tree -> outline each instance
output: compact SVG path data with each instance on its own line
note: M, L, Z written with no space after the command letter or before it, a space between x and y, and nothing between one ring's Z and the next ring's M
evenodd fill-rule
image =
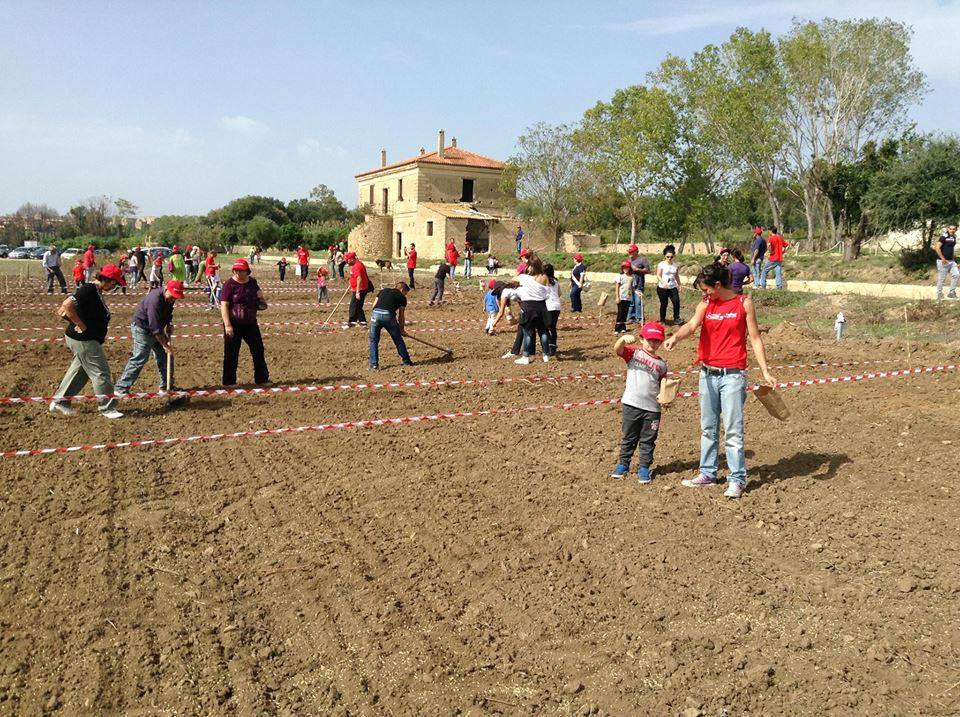
M298 224L319 223L327 221L344 221L348 215L348 211L345 205L337 199L333 191L325 185L321 184L311 190L309 199L296 199L289 202L286 207L286 212L291 222Z
M866 141L878 139L905 126L908 108L921 98L925 90L924 76L914 66L909 47L912 31L905 24L886 19L840 21L828 18L819 23L796 21L790 33L779 41L779 54L784 74L786 91L783 116L788 131L786 145L790 171L801 187L807 226L808 239L812 240L820 201L830 202L819 190L815 167L821 161L830 165L857 160ZM834 240L838 239L831 209L827 214Z
M587 165L594 175L622 195L631 226L630 240L635 241L640 212L645 197L662 185L671 168L671 161L678 151L678 120L667 92L663 89L634 86L616 92L609 103L599 102L585 113L580 126L573 134L575 145L583 154Z
M541 122L530 127L518 138L516 154L508 160L502 182L502 189L508 193L515 190L519 208L543 220L554 231L555 247L559 247L559 238L571 215L576 209L578 202L578 190L581 186L585 167L583 158L574 143L571 128L566 125L552 126Z
M694 55L689 62L669 56L651 78L668 89L682 107L702 156L698 163L704 167L714 166L718 174L731 170L742 178L752 180L764 193L775 225L780 225L780 208L776 188L785 133L780 106L784 92L784 83L773 39L767 31L754 32L739 27L722 46L708 45Z
M281 226L279 230L280 237L278 243L281 248L291 250L296 248L303 243L303 230L296 224L289 223Z
M249 195L244 197L233 200L221 209L211 211L207 216L206 221L211 224L217 224L225 226L235 226L243 224L259 216L267 218L279 225L289 221L284 204L279 200L273 198L254 195Z
M115 219L118 233L118 237L122 238L127 227L129 220L135 217L138 207L132 201L122 198L114 199Z
M256 216L245 225L244 231L246 242L251 245L261 247L267 247L272 246L278 243L280 239L280 228L275 222L264 216Z
M81 213L84 219L83 229L85 233L104 238L109 233L110 219L113 210L110 198L104 195L90 197L82 203Z
M944 224L956 223L960 212L960 138L952 135L940 137L931 136L906 144L900 158L876 176L865 198L865 204L876 226L883 228L907 231L921 227L924 251L930 251L935 231Z

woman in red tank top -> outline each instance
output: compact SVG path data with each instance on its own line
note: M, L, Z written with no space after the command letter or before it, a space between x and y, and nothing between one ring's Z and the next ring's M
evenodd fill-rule
M696 478L682 480L683 486L698 487L717 484L720 425L722 421L728 470L726 497L740 498L746 485L746 470L743 419L743 410L746 399L747 378L746 371L747 364L746 341L748 335L765 382L774 387L777 382L770 374L752 300L730 290L730 271L719 263L702 267L694 283L703 293L703 300L698 306L693 317L664 343L665 350L670 351L682 340L692 335L699 329L698 361L701 365L699 391L701 414L701 443L700 472Z

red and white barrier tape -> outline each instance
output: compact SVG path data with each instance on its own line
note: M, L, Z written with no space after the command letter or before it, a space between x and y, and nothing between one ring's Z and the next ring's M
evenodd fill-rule
M351 421L283 428L263 429L180 437L86 444L64 447L10 450L0 453L0 458L11 458L146 446L166 446L196 442L205 442L233 438L256 437L359 428L368 428L445 420L458 418L502 415L560 409L564 410L587 406L619 404L620 398L612 399L597 399L564 403L503 409L493 409L413 416ZM958 367L954 364L940 366L856 375L778 383L779 388L823 385L950 371ZM697 391L677 393L679 398L697 397ZM753 391L760 387L755 385L747 389Z
M304 326L308 325L315 326L351 326L358 325L353 323L332 321L328 323L316 321L259 321L259 326ZM479 327L483 322L478 319L428 319L407 321L406 325L431 324L473 324ZM63 326L50 326L46 327L18 327L0 328L0 332L54 331L59 332L63 330ZM187 324L175 322L176 326L180 328L198 328L221 327L223 322L191 323Z
M311 384L254 388L188 389L166 392L134 392L126 394L83 394L70 397L71 401L99 400L104 398L131 399L142 399L215 396L268 396L289 393L307 394L346 391L472 386L485 387L504 385L515 383L548 383L575 382L585 380L603 380L624 378L624 372L608 373L579 373L549 376L522 376L491 379L452 379L418 380L403 382L341 384ZM801 364L787 364L768 367L772 371L788 369L842 367L894 362L893 358L874 361ZM46 404L54 400L54 396L30 396L8 397L0 396L0 405ZM697 370L670 371L668 375L679 376L697 373ZM749 370L760 370L755 367Z
M31 303L21 304L10 304L0 303L0 310L9 310L14 311L43 308L55 309L62 301L56 302ZM207 310L210 306L209 301L194 301L180 300L177 304L178 309L185 311L195 311L199 309ZM315 302L288 302L284 301L276 302L269 301L269 292L267 292L268 302L271 307L306 307L324 309L324 305L319 305ZM111 301L108 296L107 306L111 309L119 309L136 308L137 303ZM471 305L479 302L470 301L463 299L445 299L441 305ZM429 302L425 300L410 300L407 305L420 305L427 306Z

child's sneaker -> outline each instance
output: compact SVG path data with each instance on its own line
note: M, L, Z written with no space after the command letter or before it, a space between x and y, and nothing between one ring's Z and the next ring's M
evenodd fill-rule
M516 356L517 355L509 351L500 357L503 359L508 359L515 358Z
M530 362L530 357L526 356L522 356L516 359L513 363L520 365L529 365L531 361Z
M682 479L681 484L686 487L698 487L716 485L717 482L715 478L712 478L703 474L699 474L695 479Z
M49 409L50 413L58 413L65 416L74 416L76 412L74 409L63 403L55 401L50 404Z
M100 415L108 419L117 419L122 418L124 414L119 411L115 409L109 409L100 412Z
M640 484L647 484L651 482L652 478L652 474L649 467L645 466L639 466L637 473Z
M625 478L629 471L629 466L621 463L618 463L611 474L611 478L618 478L620 479Z
M550 361L550 357L547 355L543 355L543 361L544 363L548 363Z
M745 488L743 485L735 482L729 482L726 491L724 492L724 496L730 498L737 499L741 498Z

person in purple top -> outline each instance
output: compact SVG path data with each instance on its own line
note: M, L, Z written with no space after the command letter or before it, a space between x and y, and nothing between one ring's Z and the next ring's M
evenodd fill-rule
M646 275L650 273L650 267L648 259L639 255L639 247L635 244L631 244L628 248L628 256L633 272L633 285L630 305L628 309L627 321L642 323L644 319L644 312L643 301Z
M751 268L745 264L743 253L738 249L734 248L729 251L730 260L727 266L730 273L731 279L730 289L737 294L743 294L743 286L753 283L753 278Z
M128 393L140 374L152 352L155 358L160 381L160 390L165 390L167 386L167 355L174 353L169 341L173 328L172 322L174 306L177 300L184 298L184 287L182 282L178 280L167 281L166 287L153 289L142 298L134 312L131 328L133 347L131 356L115 386L115 392L119 394ZM169 378L172 388L173 380L172 374Z

